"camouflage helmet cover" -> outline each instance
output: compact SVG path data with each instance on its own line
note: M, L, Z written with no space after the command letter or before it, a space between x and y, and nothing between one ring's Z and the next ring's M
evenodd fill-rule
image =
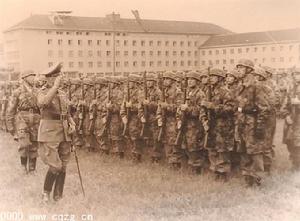
M254 69L254 65L253 61L252 61L249 59L240 59L236 65L236 67L241 66L247 67L253 69Z
M224 78L226 77L226 75L225 71L224 71L220 69L213 69L211 70L210 71L210 75L213 76L211 75L216 76L218 76Z
M166 78L171 79L175 81L179 80L177 78L177 77L176 73L175 73L171 71L167 71L163 73L163 78Z

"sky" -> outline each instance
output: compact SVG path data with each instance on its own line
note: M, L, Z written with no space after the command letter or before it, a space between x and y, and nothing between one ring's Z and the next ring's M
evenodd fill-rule
M74 16L79 16L104 17L105 15L113 12L118 13L124 18L134 18L130 10L138 10L142 19L174 20L206 22L213 23L235 32L247 32L271 30L284 29L300 27L300 0L0 0L0 43L3 39L2 32L6 29L12 26L33 14L47 14L51 11L60 10L71 10Z

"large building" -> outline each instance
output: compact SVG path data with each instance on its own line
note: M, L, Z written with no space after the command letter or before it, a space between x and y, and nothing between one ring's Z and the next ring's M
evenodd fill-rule
M236 34L230 34L214 36L207 40L204 44L199 47L200 53L200 65L205 66L211 66L230 69L233 68L240 58L248 58L254 61L258 65L272 67L280 71L284 71L295 66L300 67L300 28L298 29L283 30L260 32L256 32Z
M110 14L103 18L93 17L79 17L71 16L66 12L57 12L50 15L33 15L16 25L10 28L4 32L4 56L6 65L18 72L31 69L38 72L57 62L63 62L64 72L71 72L76 71L88 73L97 73L116 74L133 72L150 71L177 70L197 69L200 68L199 57L199 47L212 36L231 33L231 32L214 24L195 22L148 20L141 20L137 15L135 19L122 19L119 14Z

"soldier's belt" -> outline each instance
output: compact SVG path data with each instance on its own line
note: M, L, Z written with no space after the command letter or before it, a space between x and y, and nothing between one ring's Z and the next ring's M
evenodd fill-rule
M38 114L39 112L39 110L31 108L29 109L18 109L18 112L26 112Z
M50 114L52 115L42 116L41 119L48 120L65 120L67 119L67 115L63 114Z

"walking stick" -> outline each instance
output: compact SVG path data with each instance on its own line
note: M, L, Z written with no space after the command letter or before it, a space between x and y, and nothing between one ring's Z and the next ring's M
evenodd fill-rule
M82 178L79 165L79 162L76 150L74 149L73 151L74 153L77 166L78 173L80 182L83 195L85 198L85 191L84 190Z

